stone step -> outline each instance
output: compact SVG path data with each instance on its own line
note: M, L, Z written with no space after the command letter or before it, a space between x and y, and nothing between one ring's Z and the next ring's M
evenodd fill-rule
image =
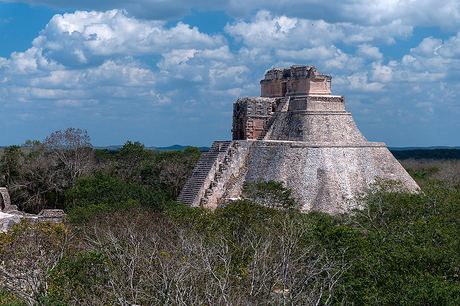
M177 200L182 203L186 205L192 205L196 197L204 182L208 176L210 171L217 161L219 155L224 154L224 157L230 146L231 141L222 141L220 142L214 142L209 151L202 154L193 171L191 175L187 180Z
M277 109L274 114L273 114L257 139L258 140L264 140L264 139L269 131L273 124L276 120L286 104L290 99L289 97L282 99Z

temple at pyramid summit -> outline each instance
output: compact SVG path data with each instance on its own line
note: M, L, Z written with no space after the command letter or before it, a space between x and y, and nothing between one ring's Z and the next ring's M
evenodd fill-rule
M345 110L345 96L331 95L331 76L320 74L314 66L293 66L289 68L268 70L261 82L261 97L238 98L233 107L233 140L225 141L215 141L208 152L203 153L177 200L185 205L206 207L213 209L232 199L240 198L243 182L282 181L286 187L292 190L292 195L301 205L303 211L315 210L332 214L344 212L353 207L355 198L379 178L401 181L404 187L413 193L419 187L390 152L384 143L367 141L357 127L349 111Z

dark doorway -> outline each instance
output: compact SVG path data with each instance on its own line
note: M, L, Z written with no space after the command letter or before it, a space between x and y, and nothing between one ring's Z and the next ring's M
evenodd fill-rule
M282 82L281 85L282 96L285 96L287 91L287 85L286 87L287 83L286 82Z
M0 192L0 207L2 211L5 207L5 202L3 198L3 196Z

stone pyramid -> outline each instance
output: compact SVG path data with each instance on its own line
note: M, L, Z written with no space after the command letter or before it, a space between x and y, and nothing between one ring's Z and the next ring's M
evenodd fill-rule
M192 206L201 206L213 209L229 200L239 197L244 182L282 181L286 187L292 190L292 196L300 202L303 211L315 210L333 214L348 210L354 205L353 199L373 183L377 178L398 180L410 191L415 192L419 187L389 151L384 143L376 142L368 142L358 129L349 111L345 110L345 96L331 95L331 76L320 74L314 66L293 66L289 68L269 70L261 82L261 97L240 98L234 103L233 114L233 141L215 141L209 151L202 155L178 198L179 202Z

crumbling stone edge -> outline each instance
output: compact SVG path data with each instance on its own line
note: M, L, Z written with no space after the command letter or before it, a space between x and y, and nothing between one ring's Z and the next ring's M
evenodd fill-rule
M8 189L4 187L0 187L0 203L1 207L0 218L0 233L4 233L9 231L15 224L21 222L24 218L28 223L33 224L39 222L61 222L66 213L61 209L44 209L37 215L33 214L29 214L18 210L17 206L11 204L10 195L9 197Z

